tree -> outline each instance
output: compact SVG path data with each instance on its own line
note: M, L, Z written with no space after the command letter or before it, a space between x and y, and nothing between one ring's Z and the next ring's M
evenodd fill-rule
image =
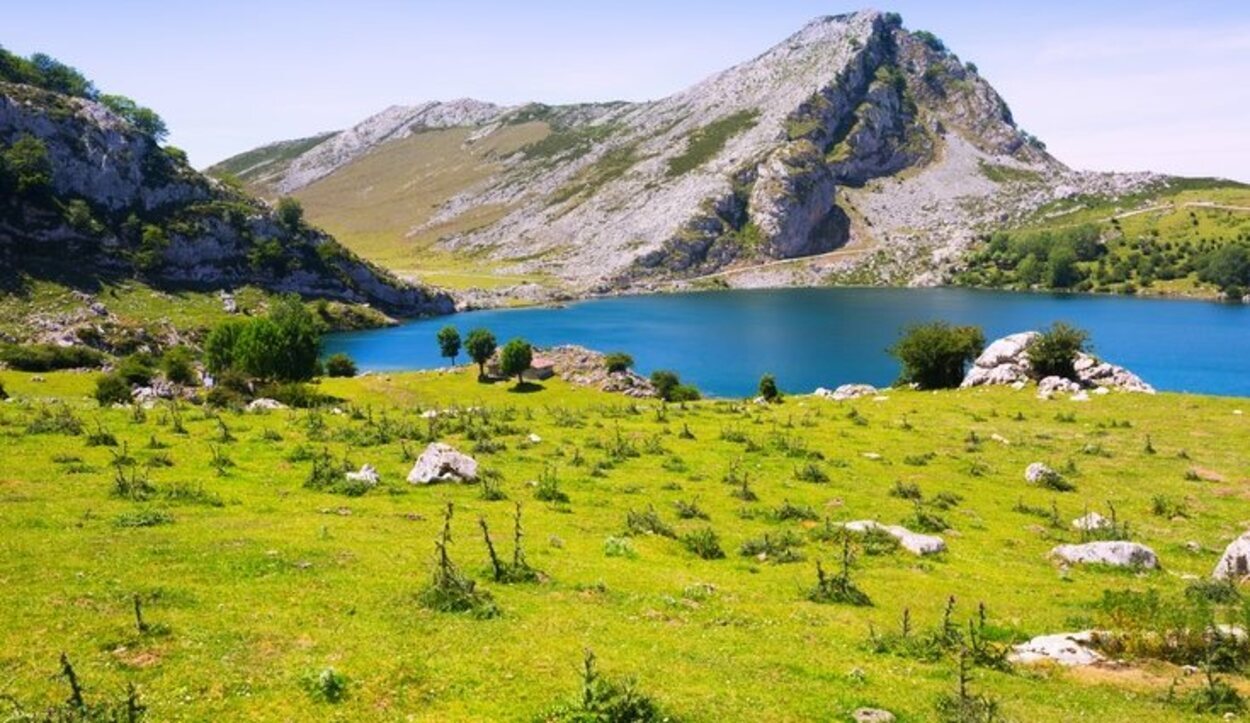
M168 129L162 118L153 110L139 105L134 101L126 96L105 94L99 98L99 102L124 120L130 123L137 130L157 142L163 142L168 134Z
M357 367L354 361L345 353L336 353L327 359L325 365L327 375L331 377L354 377L357 373Z
M951 326L943 321L909 326L899 341L888 350L902 365L900 381L904 383L913 383L924 389L933 389L957 387L962 381L967 365L972 362L984 347L984 335L978 327L966 326Z
M650 378L658 396L665 401L672 402L694 401L700 399L700 394L696 387L683 384L675 372L667 370L658 370L653 372Z
M100 406L108 406L115 403L122 404L130 402L132 398L130 385L119 374L111 373L97 377L94 395Z
M89 80L78 70L55 59L43 53L35 53L30 58L30 62L39 74L38 84L45 89L73 96L93 99L97 97L98 93L93 83Z
M533 358L533 348L528 342L516 337L505 344L500 353L500 372L506 376L516 376L518 385L523 384L523 373L530 368Z
M52 184L53 170L46 146L43 141L29 134L23 134L3 154L3 164L5 171L17 193L32 195L46 191Z
M195 373L192 364L192 355L189 349L183 346L176 346L166 351L161 361L162 370L168 380L177 384L188 385L193 384L195 380Z
M467 337L465 347L470 357L479 367L479 380L486 377L485 365L496 351L497 343L493 334L488 330L479 328L470 331Z
M244 321L228 320L214 328L205 341L205 358L208 369L217 375L233 368L259 379L286 381L302 381L312 378L318 372L323 326L308 310L296 294L281 297L273 302L267 318Z
M764 374L759 381L758 390L758 395L768 402L775 402L780 401L781 397L774 375L770 374Z
M1052 288L1066 289L1072 287L1081 280L1081 274L1076 264L1077 260L1077 254L1070 244L1058 244L1051 251L1047 260L1046 273L1047 284Z
M1226 297L1237 299L1242 297L1250 286L1250 247L1242 244L1231 244L1203 255L1197 263L1198 279L1217 286Z
M212 374L219 374L236 366L235 355L238 340L244 328L248 326L249 322L240 320L228 320L220 323L211 330L204 342L204 354L206 367Z
M634 361L631 355L623 352L613 352L605 355L604 362L606 370L611 373L623 372L633 367Z
M299 200L293 197L285 196L278 200L276 210L279 221L289 229L294 230L299 228L303 220L303 207Z
M440 329L437 334L437 340L440 350L440 355L445 358L451 358L453 367L461 349L462 341L457 328L451 325L447 325Z
M1063 322L1055 322L1052 326L1030 342L1027 348L1030 365L1030 373L1036 380L1052 376L1075 380L1077 375L1074 365L1078 353L1086 351L1089 333Z
M281 297L271 305L268 317L279 329L279 347L274 351L276 358L276 378L287 381L302 381L313 378L318 372L324 326L305 306L298 295L290 294Z
M236 341L233 354L235 368L254 378L270 380L279 378L281 365L279 349L282 343L282 334L278 325L269 319L253 319L243 327Z

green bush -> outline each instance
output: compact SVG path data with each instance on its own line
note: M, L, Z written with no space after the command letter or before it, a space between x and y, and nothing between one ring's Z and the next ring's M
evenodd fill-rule
M261 387L257 390L257 396L276 400L290 407L306 409L316 407L327 402L330 398L318 392L309 385L298 382L272 383Z
M331 377L352 377L356 376L358 370L354 361L347 355L343 353L336 353L326 360L325 367L327 375Z
M983 333L979 328L970 326L951 326L943 321L926 324L914 325L905 330L903 336L889 351L902 365L900 381L904 383L913 383L924 389L956 388L962 381L967 367L981 351L985 343Z
M80 368L97 368L104 362L105 356L96 350L81 346L62 347L50 344L38 344L36 345L7 345L0 348L0 359L12 369L30 372L38 372Z
M781 394L778 388L775 377L771 374L766 374L761 377L758 387L758 395L768 402L776 402L781 400Z
M666 370L658 370L653 372L650 378L658 396L667 402L697 401L701 396L697 388L690 385L682 384L678 375L674 372Z
M301 203L295 198L286 196L279 199L276 210L279 221L290 229L294 230L299 228L302 224L304 211Z
M634 361L631 355L623 352L612 352L604 356L604 364L607 371L611 373L623 372L633 367Z
M131 385L120 375L115 372L97 377L94 395L98 403L102 406L108 406L116 403L125 404L130 402L132 398L131 391Z
M1220 248L1205 255L1197 262L1198 280L1216 285L1228 298L1242 298L1250 287L1250 246L1242 244L1234 244Z
M2 381L0 381L0 401L6 400L10 397L6 390Z
M129 384L144 386L150 384L155 371L155 364L151 355L146 353L135 353L124 358L119 362L114 372Z
M161 366L166 378L173 383L185 385L195 384L196 376L193 364L193 353L185 346L176 346L166 351L161 361Z
M205 342L205 358L210 371L219 373L227 369L236 369L258 379L282 381L305 381L318 373L323 326L308 310L296 295L286 295L273 302L267 318L244 321L232 320L221 323L211 331Z
M1062 322L1057 322L1027 345L1030 364L1030 373L1036 379L1055 376L1071 379L1077 378L1074 364L1078 353L1086 351L1088 338L1087 332Z

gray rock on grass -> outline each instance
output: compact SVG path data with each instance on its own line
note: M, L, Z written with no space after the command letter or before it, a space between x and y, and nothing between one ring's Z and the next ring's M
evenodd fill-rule
M444 481L476 482L478 473L478 462L445 443L430 443L417 460L407 478L410 484L428 484Z

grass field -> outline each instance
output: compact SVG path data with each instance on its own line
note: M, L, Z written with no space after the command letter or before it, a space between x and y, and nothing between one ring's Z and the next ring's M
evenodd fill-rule
M1224 546L1250 523L1250 440L1245 399L1114 394L1082 404L1004 389L926 393L890 389L883 398L841 403L796 396L775 407L714 400L668 408L551 382L527 394L477 382L469 371L326 380L319 385L343 411L214 412L204 408L100 409L89 398L94 375L0 373L12 401L0 404L0 608L0 692L37 709L68 697L57 656L68 653L90 701L117 696L133 681L154 720L531 720L549 704L577 696L582 649L593 648L606 675L631 675L670 712L687 720L845 720L858 705L886 706L904 721L933 720L936 697L956 689L954 659L926 661L871 650L868 630L895 630L905 607L917 628L935 625L952 594L961 625L983 601L1000 642L1100 625L1103 590L1158 590L1169 603L1180 600L1189 576L1208 577ZM973 670L972 688L996 698L1010 721L1174 721L1205 719L1163 700L1178 666L1141 659L1126 668ZM805 599L819 561L836 570L842 546L816 539L825 519L909 523L917 503L890 494L899 482L920 487L926 512L945 518L948 552L925 559L905 553L856 556L852 580L873 600L870 608L817 604ZM1055 543L1076 540L1066 521L1109 504L1160 557L1164 570L1148 573L1058 567L1046 558ZM427 610L416 599L431 577L442 509L454 503L452 558L494 597L501 614L491 619ZM498 473L506 500L485 501L478 485L409 486L403 479L429 440L447 441ZM524 504L525 552L546 582L505 586L491 581L477 518L484 517L501 552L510 555L515 502ZM335 458L378 467L383 482L361 497L307 490L312 455L324 449ZM627 532L626 515L651 508L680 535L711 526L728 557L700 560L676 539ZM799 561L781 564L738 554L747 540L788 533L802 540ZM1064 470L1077 489L1062 494L1025 484L1022 470L1036 460ZM346 678L345 697L333 704L308 691L328 667ZM151 482L143 502L113 495L117 469ZM80 435L31 427L59 409L82 423ZM569 502L538 502L532 481L555 477ZM746 476L758 502L735 498L725 475ZM1045 510L1055 503L1066 530L1020 511L1022 505ZM695 502L710 519L679 520L677 501ZM1156 496L1183 507L1185 516L1158 517ZM823 483L797 479L809 463L829 476ZM133 596L140 597L147 632L136 631ZM786 503L795 510L816 520L779 519Z

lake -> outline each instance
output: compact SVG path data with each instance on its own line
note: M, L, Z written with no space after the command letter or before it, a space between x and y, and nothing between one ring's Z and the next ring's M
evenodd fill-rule
M434 334L445 324L454 324L464 334L474 327L490 328L501 343L518 335L540 346L572 343L603 351L623 350L633 355L641 373L670 368L708 394L718 396L743 396L753 393L760 375L773 372L783 390L798 394L853 381L885 386L897 378L898 366L885 351L908 324L936 320L982 326L988 341L1010 333L1043 327L1059 319L1090 331L1095 354L1131 370L1161 390L1250 397L1250 305L1112 296L1036 294L964 289L822 288L812 289L750 290L621 297L575 302L566 306L480 311L409 322L394 328L334 334L327 338L326 353L345 352L354 358L362 370L382 371L435 368L447 364L439 356Z

